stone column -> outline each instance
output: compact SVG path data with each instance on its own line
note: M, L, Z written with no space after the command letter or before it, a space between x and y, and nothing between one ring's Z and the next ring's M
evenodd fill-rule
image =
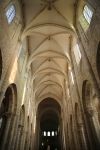
M18 118L18 115L17 114L13 114L14 116L14 121L11 134L11 138L8 146L8 150L14 150L14 148L16 137L17 132L18 120L17 122Z
M12 132L13 134L12 129L10 132L11 126L12 123L13 125L14 121L14 115L9 112L7 112L3 115L5 115L7 119L7 123L5 129L2 143L1 149L4 150L5 150L5 147L7 150L10 143L11 139ZM12 127L13 127L13 126L12 125Z
M81 149L79 150L88 150L85 136L84 131L84 127L83 123L79 123L78 126L79 139L80 137L79 141L80 139L80 143Z
M82 53L83 59L84 57L87 64L88 70L90 74L91 81L94 87L95 91L96 94L99 99L100 99L100 92L98 84L96 79L92 68L89 60L83 45L82 43L80 34L78 30L77 29L78 39L78 40L82 48L82 50L80 49Z

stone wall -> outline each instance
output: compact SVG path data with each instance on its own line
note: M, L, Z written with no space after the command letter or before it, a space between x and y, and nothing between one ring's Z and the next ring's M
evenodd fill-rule
M8 149L19 149L19 142L22 138L23 142L21 142L21 148L24 147L24 143L26 142L27 144L27 148L33 149L34 137L34 120L35 114L33 101L32 94L31 74L31 69L27 74L27 63L28 55L27 40L21 41L20 37L23 29L22 13L21 8L20 2L16 0L8 1L10 0L0 1L0 48L2 56L2 74L0 82L0 103L1 105L5 96L5 93L8 87L13 84L16 85L17 89L17 96L16 94L17 102L17 109L14 118L14 133L13 131L10 138L10 142L8 143L9 147ZM16 15L14 19L11 23L12 24L8 24L6 16L6 11L11 4L15 5ZM7 146L4 141L0 146L0 150L2 146L2 149L8 148L4 146ZM24 116L20 115L22 108L24 108ZM21 125L20 119L24 120ZM6 139L7 133L3 135ZM10 130L9 126L8 129ZM23 118L20 117L25 117Z

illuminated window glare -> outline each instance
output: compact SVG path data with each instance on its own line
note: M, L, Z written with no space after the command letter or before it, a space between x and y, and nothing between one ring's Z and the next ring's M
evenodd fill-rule
M48 131L47 134L47 136L50 136L50 131Z
M52 136L54 136L54 131L52 131Z
M77 43L74 49L74 53L77 64L79 64L81 59L81 55L80 50L78 45Z
M71 71L71 76L72 84L74 84L74 80L73 73Z
M44 131L44 136L46 136L46 131Z
M90 24L93 14L93 11L86 5L85 5L83 10L83 14L87 22Z
M57 136L57 131L55 131L55 135Z
M88 29L93 15L93 10L89 5L85 5L83 9L82 13L79 19L80 24L84 31L86 32Z
M8 23L9 24L12 22L16 14L15 7L16 6L12 5L7 9L6 14L6 15Z

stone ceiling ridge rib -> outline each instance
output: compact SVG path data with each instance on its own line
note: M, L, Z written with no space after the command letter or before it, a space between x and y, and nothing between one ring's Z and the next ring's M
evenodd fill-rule
M28 72L31 67L32 69L32 81L35 88L34 89L34 93L36 97L35 97L37 101L41 98L39 97L47 96L59 99L61 101L62 97L63 89L64 78L66 80L67 76L68 66L72 64L71 63L69 54L70 50L70 37L76 37L76 34L75 29L73 25L74 19L74 10L73 12L74 6L74 0L67 1L65 0L29 0L30 4L25 0L25 5L29 4L29 8L31 9L24 8L26 12L26 25L24 29L21 37L21 41L22 41L26 38L28 38L28 44L29 56L27 62L27 70ZM30 14L29 18L28 14ZM59 95L56 94L58 93Z
M24 31L26 31L33 27L35 24L35 26L39 24L47 23L51 22L50 23L65 25L67 27L71 27L72 29L72 24L70 24L66 17L64 17L62 13L53 5L53 7L52 11L49 11L45 8L47 7L43 7L33 18L27 26ZM55 16L55 18L53 17L51 16Z
M63 79L66 79L66 76L60 71L53 70L49 71L48 72L45 68L46 71L44 73L44 70L39 71L38 73L33 76L32 81L34 81L36 77L40 76L40 74L44 74L45 77L45 74L51 73L52 74L56 74L61 76L65 78Z
M55 57L59 57L65 59L69 64L70 62L69 57L68 56L61 53L57 52L53 50L46 50L48 51L43 51L36 54L32 54L29 58L27 67L29 68L29 67L33 61L37 59L38 57L42 57L42 55L49 52L49 53L54 54L54 56ZM53 56L49 55L47 56L49 57L53 57Z
M44 91L37 95L36 95L36 98L38 99L39 97L41 97L42 95L48 94L48 95L55 95L56 97L59 97L60 100L62 98L62 95L60 95L62 93L58 91L55 91L55 89L51 91L50 90L48 90L44 92ZM45 87L44 89L47 89L48 87ZM59 93L58 95L57 93ZM54 91L55 91L55 92ZM49 96L48 97L49 97Z
M49 72L53 71L61 74L65 77L66 77L66 74L62 71L52 67L48 67L43 69L42 69L35 72L33 76L35 77L37 74L42 73L44 72L45 74L45 71Z
M35 95L37 95L38 94L39 95L38 93L42 93L43 92L45 93L46 91L52 91L53 92L59 93L59 95L61 95L61 93L64 91L62 90L61 86L59 84L56 84L52 82L48 82L43 84L43 85L39 86L34 92ZM45 88L45 91L43 91L44 89ZM57 92L57 91L59 91ZM45 87L46 87L46 88ZM52 90L51 90L52 89Z
M39 65L38 68L36 68L36 72L38 72L43 66L44 65L44 69L45 67L48 66L47 63L49 61L48 59L50 59L50 63L52 61L54 63L54 65L53 64L54 68L58 69L59 70L60 69L61 70L62 69L63 70L62 72L64 72L64 70L60 67L60 65L55 61L53 59L51 60L51 58L48 58L44 60L42 63L40 62L40 63ZM66 74L65 72L64 74ZM49 66L50 66L50 65ZM55 65L55 66L54 65ZM35 73L35 72L34 72Z
M35 93L38 89L38 87L43 86L43 84L47 84L49 82L53 83L57 85L63 90L63 88L61 84L52 80L47 80L43 81L36 85L35 89L34 90Z
M37 103L37 107L39 103L44 99L48 97L54 98L56 101L57 99L57 101L60 105L61 106L62 106L61 99L62 98L60 98L56 95L53 93L50 92L46 93L42 95L39 97L37 97L37 101L36 105Z
M47 73L46 75L45 73L45 78L41 77L41 78L36 85L36 87L39 87L37 86L43 82L47 82L45 81L50 80L57 83L62 86L63 89L63 85L62 82L58 79L60 78L56 78L58 77L54 75L56 74ZM32 82L33 82L33 81L32 80Z
M33 31L40 28L42 31L42 27L49 27L47 26L52 27L59 28L65 30L65 32L66 32L73 36L77 36L76 35L75 29L71 26L63 25L64 24L60 25L62 24L47 22L49 23L46 22L44 23L39 24L41 23L39 23L35 25L33 25L29 28L28 29L24 29L23 33L22 34L21 39L23 42L23 39L31 34L33 33L31 32L35 32Z
M44 92L45 94L46 91L43 91L46 89L47 90L47 88L51 88L52 86L57 88L57 91L59 86L56 86L58 85L51 83L47 83L49 84L39 87L39 89L41 88L40 92L39 90L36 91L36 93L39 91L39 94L37 96L39 97L40 94ZM55 89L54 91L52 87L52 92L55 93L55 92L60 94L56 94L59 95L64 91L60 90L60 93L58 90L58 93Z

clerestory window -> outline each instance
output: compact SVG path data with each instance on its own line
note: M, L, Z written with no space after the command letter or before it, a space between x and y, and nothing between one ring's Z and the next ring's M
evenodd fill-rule
M46 136L46 131L44 131L44 136Z
M91 21L93 14L93 10L89 5L85 5L83 8L83 10L79 20L81 25L85 32L86 30L87 32L87 28L88 29L91 22Z
M87 22L90 24L93 14L93 12L90 8L89 6L85 5L83 10L83 14Z
M15 6L14 5L10 5L6 11L6 15L8 23L9 24L14 20L16 13Z
M54 131L52 131L52 136L54 136Z
M50 131L48 131L47 134L47 136L50 136Z

